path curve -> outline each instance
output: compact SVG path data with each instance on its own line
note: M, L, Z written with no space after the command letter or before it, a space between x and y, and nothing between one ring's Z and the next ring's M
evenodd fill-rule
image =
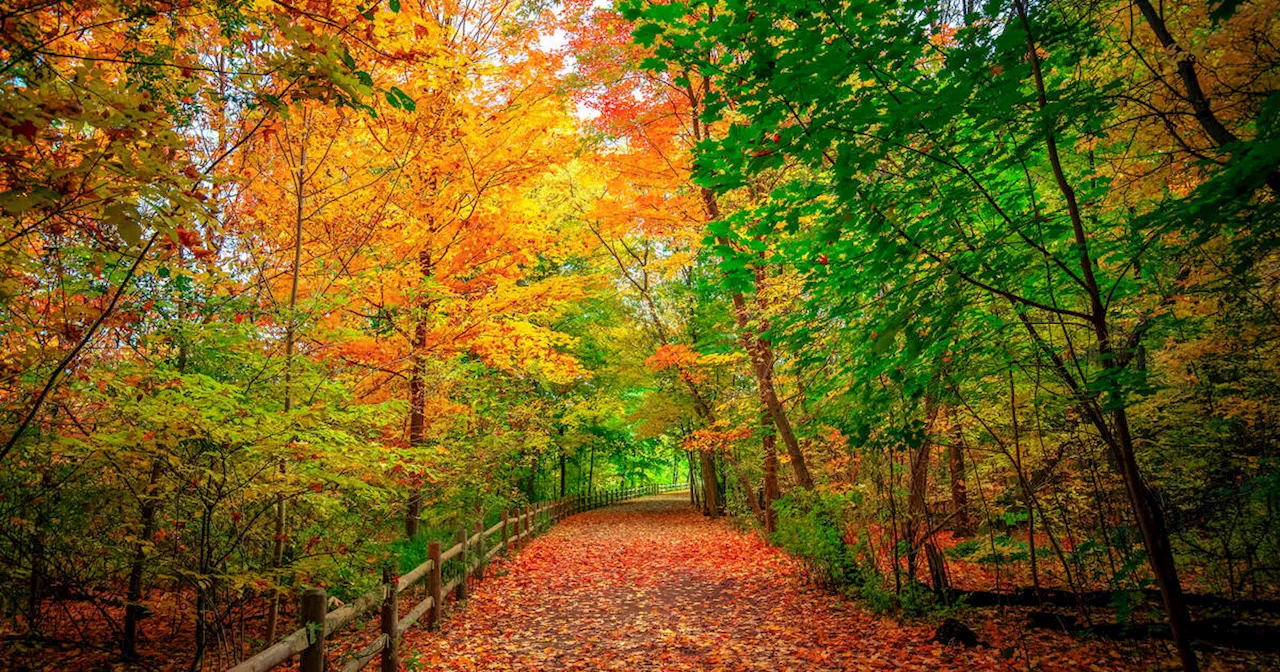
M687 492L648 497L572 516L534 540L508 560L495 562L466 605L447 617L439 634L416 629L407 635L404 650L408 669L457 670L970 670L1026 669L1024 653L1009 661L996 647L967 649L932 644L930 624L907 624L869 613L847 599L827 594L805 583L798 564L754 535L741 533L724 521L708 521L689 506ZM1060 642L1049 650L1031 653L1039 669L1081 670L1080 660L1062 659L1059 647L1079 649L1080 643ZM1099 651L1104 670L1128 666Z

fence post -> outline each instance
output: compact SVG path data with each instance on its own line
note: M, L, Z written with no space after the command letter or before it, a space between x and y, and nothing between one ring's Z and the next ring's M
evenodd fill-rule
M310 588L303 593L300 614L303 624L306 629L309 646L300 653L300 672L323 672L325 660L324 641L324 624L326 608L326 591L322 588Z
M484 534L483 520L475 522L475 532L479 535L477 553L477 561L474 573L474 579L479 580L482 578L485 564L485 556L487 551Z
M462 563L462 571L455 592L456 600L460 602L466 599L468 593L467 588L468 578L470 573L467 538L468 536L466 525L458 528L456 534L456 541L462 545L459 557Z
M509 531L508 532L509 510L503 509L502 514L503 519L501 528L502 540L502 545L504 552L508 545Z
M386 592L381 611L381 629L387 640L381 655L381 672L399 672L398 639L397 635L398 623L397 595L396 588L397 581L393 568L387 565L384 569L383 576L384 588Z
M428 630L434 630L438 628L440 615L442 611L442 601L441 564L440 560L441 554L440 543L436 541L430 541L428 549L428 555L431 565L428 575L428 591L432 600L432 605L428 613Z

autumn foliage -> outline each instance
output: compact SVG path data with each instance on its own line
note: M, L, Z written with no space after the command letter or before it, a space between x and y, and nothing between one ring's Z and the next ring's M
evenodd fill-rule
M368 0L114 2L14 0L0 12L0 667L226 669L294 628L300 592L321 585L340 603L425 560L430 544L495 521L502 509L620 486L684 482L691 507L585 514L511 560L450 633L409 638L421 660L464 668L656 665L664 669L878 667L900 652L912 665L985 667L1263 666L1280 590L1277 307L1280 303L1280 7L1275 0L1180 3L891 2ZM949 649L925 636L945 617L972 625L988 649ZM1141 638L1133 657L1106 642L1074 648L1070 638Z

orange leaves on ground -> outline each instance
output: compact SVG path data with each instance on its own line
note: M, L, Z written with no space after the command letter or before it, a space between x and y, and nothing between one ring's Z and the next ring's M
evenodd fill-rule
M405 665L426 664L435 669L456 671L487 670L1024 670L1144 670L1165 662L1149 646L1076 641L1060 634L1026 630L1018 615L980 618L974 627L989 646L968 649L932 643L934 623L902 622L867 612L843 598L823 592L804 582L800 564L753 535L738 532L725 522L706 520L691 509L684 493L648 498L571 517L531 543L510 560L494 565L465 608L447 617L439 634L415 628L405 636Z

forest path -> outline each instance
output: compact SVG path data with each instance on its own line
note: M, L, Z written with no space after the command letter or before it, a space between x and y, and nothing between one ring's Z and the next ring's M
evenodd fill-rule
M416 628L406 635L404 650L407 669L458 670L873 670L1004 669L1011 663L1024 670L1023 660L1005 661L995 648L964 649L931 643L932 629L928 624L908 625L867 612L846 599L826 594L808 585L798 564L754 535L739 532L724 521L709 521L690 507L687 492L647 497L576 515L562 521L507 560L494 563L465 606L447 617L439 634Z

